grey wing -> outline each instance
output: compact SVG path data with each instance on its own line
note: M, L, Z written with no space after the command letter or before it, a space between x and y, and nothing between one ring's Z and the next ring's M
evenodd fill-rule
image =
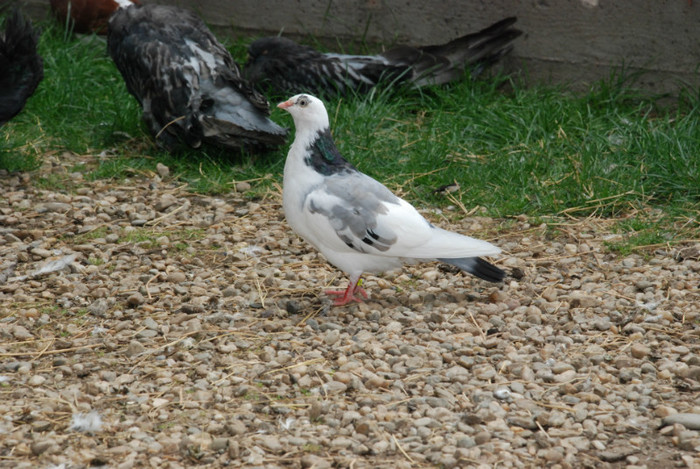
M380 216L388 213L390 204L399 205L400 199L378 182L360 173L345 174L328 177L323 185L311 193L307 199L306 206L310 213L323 215L328 223L329 231L317 233L322 236L335 236L351 249L365 253L375 251L386 252L397 242L397 233L388 225L379 223Z

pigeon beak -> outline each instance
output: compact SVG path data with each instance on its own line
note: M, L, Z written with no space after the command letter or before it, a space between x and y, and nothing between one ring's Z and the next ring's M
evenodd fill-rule
M277 105L277 107L282 109L286 109L292 106L294 103L290 98L288 101L282 102Z

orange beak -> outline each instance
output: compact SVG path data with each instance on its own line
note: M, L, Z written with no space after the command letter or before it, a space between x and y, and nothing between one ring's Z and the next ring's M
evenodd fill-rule
M295 103L290 99L290 100L285 101L278 104L277 107L282 109L286 109L290 107Z

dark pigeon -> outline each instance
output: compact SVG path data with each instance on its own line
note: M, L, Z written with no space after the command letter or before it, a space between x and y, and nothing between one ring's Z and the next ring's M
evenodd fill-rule
M32 26L31 21L22 14L19 9L14 9L5 19L2 31L0 31L0 125L4 124L16 115L23 109L28 98L32 95L43 78L43 62L37 51L39 34Z
M143 117L156 141L164 147L171 150L184 143L196 149L205 143L233 149L257 149L282 145L286 140L287 130L271 120L268 101L241 74L238 66L230 54L206 26L203 21L190 11L171 6L157 5L134 6L118 9L110 19L108 33L108 51L125 80L129 91L143 107Z
M309 93L327 96L352 92L365 93L381 82L396 84L409 84L416 87L444 84L459 79L469 70L474 77L509 52L513 46L513 41L523 33L512 27L517 18L511 17L500 21L479 32L466 35L441 45L420 47L398 46L378 55L351 55L321 52L283 37L267 37L255 41L248 47L249 59L244 68L244 75L260 88L275 94Z

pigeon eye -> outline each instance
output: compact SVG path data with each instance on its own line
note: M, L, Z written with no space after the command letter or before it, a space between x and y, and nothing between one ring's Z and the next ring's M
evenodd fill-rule
M300 97L297 102L298 105L302 107L303 107L307 106L308 102L308 99L305 97Z

